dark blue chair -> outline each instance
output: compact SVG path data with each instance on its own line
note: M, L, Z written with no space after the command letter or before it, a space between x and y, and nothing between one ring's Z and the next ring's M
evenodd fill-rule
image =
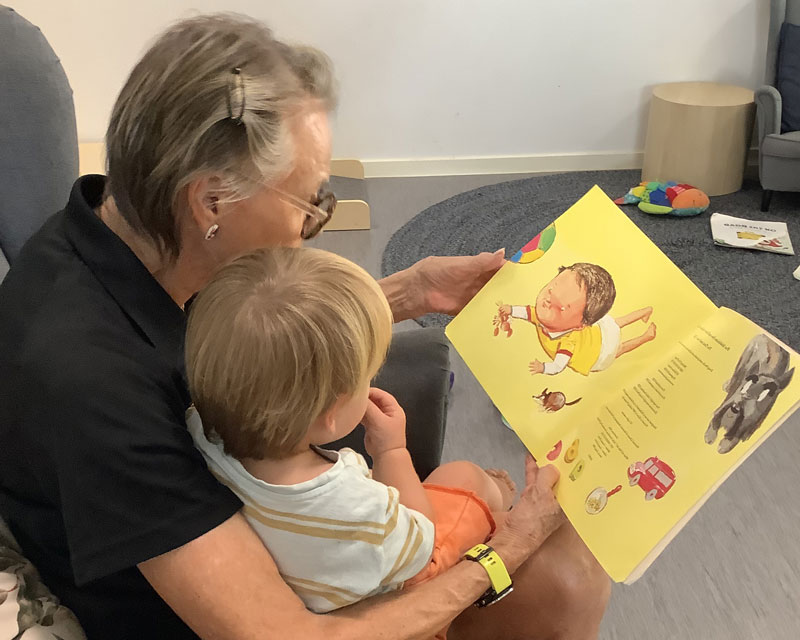
M14 261L24 243L42 224L48 216L63 208L68 198L72 184L78 177L78 150L76 122L71 88L58 58L39 29L8 7L0 5L0 281Z

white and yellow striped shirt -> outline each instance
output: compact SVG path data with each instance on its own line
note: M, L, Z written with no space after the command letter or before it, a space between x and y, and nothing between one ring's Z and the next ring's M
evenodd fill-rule
M239 461L225 454L221 445L206 440L198 413L192 409L187 416L187 425L197 447L203 455L211 472L234 491L244 503L243 513L272 555L283 578L311 611L323 613L351 604L370 596L397 589L426 566L433 550L434 524L424 515L399 503L397 490L372 479L364 457L349 449L336 452L319 449L320 453L334 462L333 467L312 480L293 485L274 485L255 478L245 470Z

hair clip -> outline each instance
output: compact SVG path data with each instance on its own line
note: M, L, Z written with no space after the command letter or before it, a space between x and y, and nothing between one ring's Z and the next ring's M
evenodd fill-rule
M244 80L241 74L241 69L237 67L232 70L232 77L229 81L227 97L227 103L229 114L229 118L237 124L241 124L245 112L246 104L246 98ZM238 91L241 96L238 116L234 116L233 111L233 104L232 95L234 91Z

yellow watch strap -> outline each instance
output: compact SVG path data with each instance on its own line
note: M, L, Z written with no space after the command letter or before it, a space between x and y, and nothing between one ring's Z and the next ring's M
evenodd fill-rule
M478 544L465 553L466 558L476 561L483 566L488 575L494 591L499 594L509 588L512 584L511 578L501 558L492 548L485 544Z

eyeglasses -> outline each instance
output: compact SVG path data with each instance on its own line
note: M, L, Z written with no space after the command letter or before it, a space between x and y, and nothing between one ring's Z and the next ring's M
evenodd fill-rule
M285 201L301 210L306 214L301 233L302 240L306 240L316 237L333 216L337 203L337 198L325 183L318 192L312 203L272 187L272 190L279 194Z

